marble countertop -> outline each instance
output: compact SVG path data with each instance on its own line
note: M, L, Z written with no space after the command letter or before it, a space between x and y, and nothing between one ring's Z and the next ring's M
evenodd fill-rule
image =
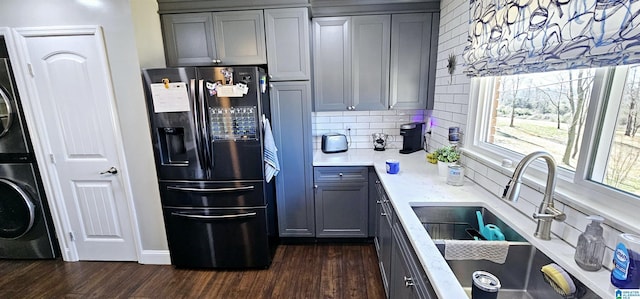
M596 272L585 271L578 267L573 259L575 249L567 243L552 234L552 240L544 241L532 236L537 226L532 218L519 212L510 203L498 198L470 180L466 179L463 186L451 186L446 184L446 178L438 176L437 166L426 162L425 152L421 151L411 154L401 154L395 149L377 152L371 149L351 149L347 152L339 153L325 154L318 150L314 154L313 166L373 166L381 181L404 229L435 291L439 298L466 298L466 294L420 221L414 213L411 206L482 206L488 209L519 233L538 249L600 296L604 298L614 298L615 289L610 282L610 272L604 268ZM398 159L401 171L397 174L386 174L386 159Z

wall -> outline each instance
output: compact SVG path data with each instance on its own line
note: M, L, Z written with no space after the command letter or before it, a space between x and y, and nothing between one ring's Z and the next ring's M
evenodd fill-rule
M469 0L441 0L441 14L439 44L437 64L435 102L433 114L433 125L432 144L447 144L448 126L458 126L463 130L466 126L468 113L475 113L475 108L468 108L470 86L471 80L462 74L463 64L462 52L467 41L468 29ZM467 177L497 196L502 196L503 189L511 176L511 171L477 157L472 158L468 155L463 158L463 163L466 167ZM588 214L597 214L599 212L564 204L562 198L556 198L557 206L568 216L565 222L554 221L551 232L576 247L578 235L585 229L588 222L585 218ZM529 217L536 211L543 198L543 189L523 186L520 200L513 205L518 210ZM621 232L620 225L607 220L604 230L607 247L604 260L606 268L611 269L613 249L615 245L616 236ZM446 71L447 59L450 53L457 55L458 67L452 78ZM472 139L463 135L462 140L463 148L465 139Z
M402 137L399 129L402 124L412 122L422 122L425 118L426 110L390 110L386 111L356 111L314 112L312 120L313 126L313 133L314 149L321 149L321 138L322 134L333 132L348 135L347 129L350 128L351 142L349 148L373 148L372 137L372 133L384 133L390 135L388 139L386 148L391 149L398 149L402 148Z
M167 246L163 223L151 143L140 74L140 65L136 53L136 46L129 0L2 0L0 12L0 26L13 27L63 26L68 25L100 25L103 29L116 100L126 157L126 166L129 172L131 188L144 250L167 250Z
M141 68L162 68L166 67L163 44L160 19L157 13L158 9L158 4L156 0L130 0L133 22L135 36L138 56Z

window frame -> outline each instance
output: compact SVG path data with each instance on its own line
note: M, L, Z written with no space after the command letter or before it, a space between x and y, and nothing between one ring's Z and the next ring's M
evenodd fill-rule
M626 78L627 66L622 66L607 68L598 68L596 71L582 139L580 146L580 155L574 172L558 167L558 175L554 197L577 208L601 215L610 220L637 231L640 226L640 220L634 212L640 209L640 196L631 194L597 182L590 180L598 150L604 147L599 143L601 134L611 122L615 123L617 117L611 120L611 114L617 114L617 109L607 109L607 104L611 101L612 91L622 95L625 81L619 78ZM487 161L487 166L508 175L513 175L513 168L525 155L485 142L490 118L490 107L487 102L491 100L496 78L490 77L485 78L472 78L470 84L467 130L469 137L464 145L463 150L465 154ZM546 178L547 168L541 159L536 159L525 174L524 184L538 190L542 190ZM513 160L513 167L506 167L500 166L503 159Z

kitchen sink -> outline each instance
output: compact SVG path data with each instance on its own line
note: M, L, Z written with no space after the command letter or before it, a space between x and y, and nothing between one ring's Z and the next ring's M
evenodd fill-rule
M463 206L421 206L412 208L444 257L446 239L461 240L473 240L473 234L468 231L479 230L476 211L481 211L485 224L495 224L501 229L509 246L508 254L504 264L499 264L486 260L448 260L447 262L456 277L467 293L471 298L472 273L479 270L488 272L498 277L502 286L498 294L498 299L555 298L562 298L544 279L540 270L543 266L554 262L550 258L530 244L529 242L487 209L483 207ZM579 291L579 298L600 298L574 278Z

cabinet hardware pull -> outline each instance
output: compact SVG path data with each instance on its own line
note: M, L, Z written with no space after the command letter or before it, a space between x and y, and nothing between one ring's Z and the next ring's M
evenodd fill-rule
M415 283L414 283L412 278L410 277L408 277L404 276L405 287L410 287L415 285Z
M241 214L223 215L199 215L185 214L173 212L171 215L181 217L199 219L229 219L245 217L250 217L255 216L258 214L255 212L245 213Z
M240 191L246 191L255 189L255 186L245 186L241 187L223 188L188 188L171 186L167 186L168 191L169 190L181 191L202 192L219 192Z

